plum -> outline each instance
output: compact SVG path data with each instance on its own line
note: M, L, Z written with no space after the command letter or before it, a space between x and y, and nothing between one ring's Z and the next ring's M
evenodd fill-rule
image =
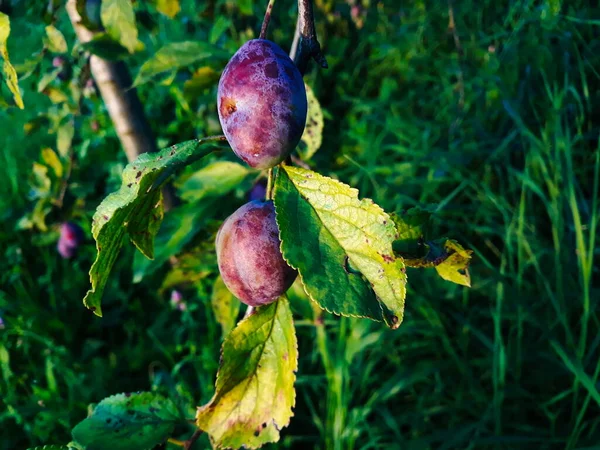
M286 291L292 285L298 273L288 265L283 258L280 249L279 231L275 218L275 212L273 202L256 200L245 204L226 219L217 233L216 242L217 261L222 279L229 290L240 300L250 306L258 306L268 304L274 301Z
M57 250L63 259L71 259L77 252L78 247L84 242L84 233L80 226L72 222L63 222L60 227L60 236L57 245Z
M307 112L307 98L302 76L292 61L284 51L273 42L263 39L255 39L247 42L235 53L225 68L219 81L217 105L220 122L224 133L231 147L237 156L252 167L261 169L270 168L282 162L298 144L304 130Z
M261 179L254 184L248 193L248 200L252 201L253 200L264 200L266 196L267 184L267 180Z

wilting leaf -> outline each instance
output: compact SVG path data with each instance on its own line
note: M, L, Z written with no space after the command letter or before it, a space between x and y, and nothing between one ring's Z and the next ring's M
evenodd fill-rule
M406 277L403 261L394 257L391 244L396 237L395 225L388 215L377 205L369 199L358 200L358 191L340 182L308 170L283 165L277 176L275 191L275 203L284 259L293 267L297 269L310 297L324 309L339 315L362 317L385 321L390 328L397 328L402 321L406 291Z
M222 347L222 363L217 376L216 393L208 404L198 409L196 418L198 427L208 433L214 445L218 447L235 448L257 448L266 443L279 441L279 430L288 425L295 402L294 384L297 367L297 344L293 322L288 300L284 297L269 305L257 308L252 315L242 320L227 336Z
M109 397L98 403L90 416L78 424L72 431L72 435L75 442L87 450L113 450L150 449L166 440L174 430L175 425L183 421L176 406L172 401L154 393L145 392L143 393L120 394Z
M0 56L3 60L3 74L5 82L12 94L16 104L20 109L24 109L23 101L19 90L17 74L10 62L7 47L7 42L10 32L10 18L5 14L0 11Z

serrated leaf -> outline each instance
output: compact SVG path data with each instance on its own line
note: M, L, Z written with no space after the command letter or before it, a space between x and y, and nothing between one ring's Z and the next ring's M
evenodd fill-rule
M176 424L182 420L176 405L170 400L154 393L146 392L145 393L119 394L106 398L96 405L91 415L77 425L72 431L73 440L87 450L129 450L134 448L139 450L150 449L166 440L171 434Z
M101 9L101 17L102 23L106 29L108 34L121 44L132 54L135 50L137 45L138 33L135 21L135 15L132 4L130 0L102 0Z
M7 47L7 42L10 32L10 18L5 14L0 11L0 56L3 60L3 76L7 86L13 95L14 100L16 104L20 109L25 109L18 85L18 77L16 71L10 62Z
M392 243L396 236L395 225L388 215L370 199L358 200L358 191L340 182L305 169L283 165L277 176L274 198L284 258L290 265L298 270L309 296L323 308L338 315L364 317L385 322L390 328L398 328L403 318L406 278L404 263L393 255Z
M153 241L163 217L160 188L169 176L178 168L204 157L212 151L212 146L203 145L208 141L200 139L182 143L153 154L143 154L126 167L122 175L123 182L121 188L104 199L97 209L93 219L92 230L98 253L95 261L90 270L90 279L92 287L84 298L84 305L101 317L101 297L109 275L118 255L124 237L127 233L135 246L148 258L153 258Z
M269 305L257 308L253 314L239 322L226 338L222 348L222 363L217 376L216 393L208 404L198 409L196 417L198 427L209 434L214 445L218 447L237 448L257 448L268 442L277 442L279 438L279 430L288 425L295 402L294 384L297 367L297 344L289 301L284 297Z
M57 53L65 53L69 50L65 39L61 31L52 25L45 26L46 36L46 46L50 52Z
M239 312L241 304L239 300L228 290L220 276L218 276L214 283L211 299L211 305L216 319L222 328L223 336L227 335L235 325Z
M113 61L123 59L129 55L129 50L107 33L99 33L94 35L92 39L85 43L81 44L81 47L92 54L99 56L100 58Z
M305 84L308 105L308 109L305 128L300 141L305 145L301 153L303 159L308 160L315 154L320 147L322 142L322 136L324 125L323 113L320 105L313 91L308 84Z
M157 0L157 4L156 6L158 11L166 16L170 18L174 18L179 12L181 8L179 0Z
M251 173L249 169L236 162L222 161L216 161L197 171L180 185L179 189L179 193L182 199L186 201L198 201L207 196L222 196L229 192L241 183L248 174Z
M201 60L215 57L223 59L228 58L228 53L213 45L204 42L192 41L186 41L182 42L170 43L161 48L149 59L142 65L133 85L137 86L150 80L155 76L165 72L169 72L183 67L187 67Z

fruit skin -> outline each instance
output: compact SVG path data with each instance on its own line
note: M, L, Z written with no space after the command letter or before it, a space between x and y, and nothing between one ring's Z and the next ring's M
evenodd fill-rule
M302 76L292 61L284 51L273 42L262 39L255 39L247 42L236 52L223 71L219 83L217 100L218 114L225 136L236 155L252 167L261 169L270 168L282 162L298 144L304 130L307 112L307 101L305 88Z
M267 185L267 181L264 179L260 179L254 184L248 193L248 201L257 200L264 200L266 196Z
M57 247L58 252L63 259L69 259L76 255L78 247L83 243L85 237L82 228L78 225L72 222L63 222L60 227L60 235Z
M250 306L258 306L271 303L287 291L297 277L297 272L288 265L283 258L280 249L279 229L275 220L275 212L273 202L255 200L244 205L227 218L220 228L216 238L216 250L218 263L221 276L226 286L238 299Z

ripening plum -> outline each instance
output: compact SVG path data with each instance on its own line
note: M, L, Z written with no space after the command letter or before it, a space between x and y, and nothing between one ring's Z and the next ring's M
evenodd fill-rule
M270 168L282 162L298 144L304 130L307 112L307 98L302 76L293 62L283 50L273 42L263 39L255 39L247 42L236 52L225 68L219 81L217 105L219 117L225 136L236 155L252 167L261 169Z
M59 240L57 244L57 250L63 259L68 259L73 257L77 253L77 249L84 240L84 233L80 226L72 222L65 222L61 224Z
M283 258L280 249L279 229L275 219L275 212L273 202L255 200L244 205L227 218L220 228L216 238L216 249L218 264L221 276L228 289L240 300L250 306L258 306L268 304L274 301L286 291L292 285L298 273L288 265Z

